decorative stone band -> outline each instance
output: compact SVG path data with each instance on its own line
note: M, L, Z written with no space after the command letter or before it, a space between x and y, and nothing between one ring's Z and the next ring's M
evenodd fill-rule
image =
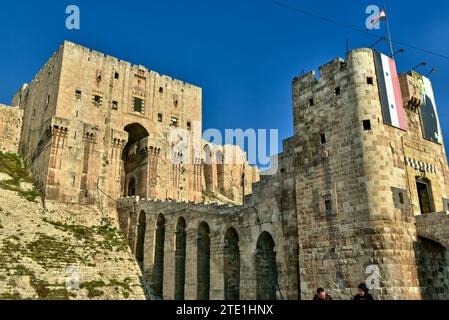
M437 172L436 167L433 165L407 157L405 157L405 161L406 165L415 169L418 170L425 172L436 174Z

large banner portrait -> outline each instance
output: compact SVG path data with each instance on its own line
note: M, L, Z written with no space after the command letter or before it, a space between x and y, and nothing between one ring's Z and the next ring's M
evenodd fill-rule
M417 80L421 92L422 100L420 111L421 124L422 124L423 137L427 140L437 143L442 144L442 135L435 100L434 94L431 82L428 78L421 75L416 72L412 72L412 76Z

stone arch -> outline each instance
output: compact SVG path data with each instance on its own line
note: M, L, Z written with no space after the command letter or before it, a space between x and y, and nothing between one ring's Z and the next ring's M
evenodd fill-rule
M136 260L137 260L139 264L143 269L144 255L144 245L145 241L146 225L146 213L143 211L141 211L138 218L137 225L137 235L135 251Z
M432 190L432 185L431 181L427 178L421 177L417 176L419 177L416 177L416 184L418 200L420 208L421 214L426 214L430 213L435 212L435 207Z
M145 127L138 123L133 123L126 126L124 129L128 134L128 140L123 150L122 158L125 176L123 181L129 181L127 185L123 186L124 194L130 196L129 188L131 179L134 178L135 184L135 191L133 195L137 195L146 196L145 192L142 188L147 184L141 182L146 180L146 171L144 166L142 170L142 159L139 158L139 151L147 146L147 142L149 135L149 133Z
M197 300L210 300L210 254L211 250L210 237L210 230L209 226L206 222L202 222L198 228L197 247Z
M257 293L256 291L257 300L276 300L277 282L278 275L276 262L275 243L271 234L267 232L263 232L258 238L256 252L256 271Z
M159 214L157 219L155 237L154 259L152 279L153 287L153 293L156 298L162 299L163 297L164 260L165 244L165 227L166 221L164 215Z
M421 292L422 300L445 300L449 299L449 258L448 249L439 243L430 239L419 236L414 245L419 285Z
M225 300L240 300L240 260L239 237L237 232L234 228L230 228L226 233L224 243L223 261L224 279L224 286Z
M175 300L185 300L185 281L186 259L186 222L184 218L180 217L177 224L176 229L175 259Z

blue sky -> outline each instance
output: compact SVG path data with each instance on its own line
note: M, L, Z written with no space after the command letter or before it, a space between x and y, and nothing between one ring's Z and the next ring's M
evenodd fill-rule
M204 127L221 129L230 128L280 129L280 140L292 136L291 80L303 70L308 71L334 58L345 54L345 39L349 38L351 48L370 46L376 38L321 21L275 5L266 0L216 0L102 1L35 1L26 0L18 2L2 2L0 14L0 102L9 104L13 94L22 83L30 81L40 68L61 43L66 39L134 63L144 65L151 69L186 81L202 87L204 91L203 104ZM321 1L279 0L285 3L364 29L366 17L365 10L369 4L387 5L393 36L397 40L449 56L449 2L439 0L383 1L379 4L374 0ZM400 71L405 71L426 60L429 66L419 70L426 74L434 65L440 69L432 77L445 140L449 142L449 92L447 88L449 77L449 60L407 48L406 52L397 58ZM65 8L71 4L79 5L81 12L81 30L70 31L65 28ZM378 45L378 49L388 52L387 45ZM383 30L374 33L383 35Z

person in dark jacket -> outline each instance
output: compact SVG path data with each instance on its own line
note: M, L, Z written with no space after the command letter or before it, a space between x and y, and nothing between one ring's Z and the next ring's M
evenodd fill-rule
M322 288L318 288L317 291L317 293L313 299L315 301L331 301L333 300L331 296L327 294L327 292Z
M358 293L354 298L354 300L358 300L363 301L361 300L370 301L374 300L373 296L369 293L369 290L365 283L363 283L358 286Z

